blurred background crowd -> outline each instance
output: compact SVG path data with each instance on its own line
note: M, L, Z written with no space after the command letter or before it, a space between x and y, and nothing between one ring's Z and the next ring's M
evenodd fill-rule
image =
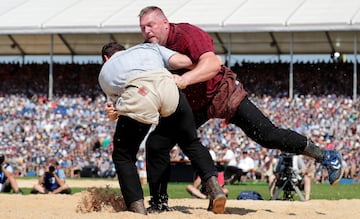
M112 151L112 139L115 123L106 119L103 109L106 98L99 88L97 78L101 65L96 63L80 64L54 64L54 96L50 101L47 97L49 84L48 80L49 64L35 64L2 63L0 69L0 153L6 154L7 162L12 165L16 176L37 176L42 174L49 159L56 159L69 177L81 177L81 170L87 166L96 166L98 177L114 177L114 168L111 157ZM359 97L355 102L352 98L352 63L295 63L294 68L294 92L295 96L292 100L288 99L288 81L289 63L237 63L231 68L236 72L248 91L250 99L278 126L293 129L309 137L323 147L339 149L343 155L345 168L345 178L356 179L360 173L360 138ZM266 180L266 173L271 167L271 162L281 153L276 150L265 149L244 135L240 129L219 119L212 119L197 130L202 142L220 158L224 146L233 151L240 162L244 150L254 160L255 166L248 176L248 180ZM323 183L326 178L320 167L315 162L314 181ZM176 148L170 153L174 161L188 159ZM139 169L144 169L145 149L139 150Z

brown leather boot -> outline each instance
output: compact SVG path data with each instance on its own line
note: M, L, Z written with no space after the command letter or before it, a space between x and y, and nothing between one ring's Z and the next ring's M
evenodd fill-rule
M208 194L209 198L210 198L208 210L211 211L216 214L220 214L224 213L225 210L226 196L218 182L217 177L213 176L206 181L206 187Z
M144 199L140 199L140 200L135 201L131 203L129 208L128 210L133 212L145 215L147 215L147 213L146 209L144 205Z

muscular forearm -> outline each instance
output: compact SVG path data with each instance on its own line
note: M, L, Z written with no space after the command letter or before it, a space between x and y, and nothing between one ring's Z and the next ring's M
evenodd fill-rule
M193 63L192 62L188 56L177 53L170 57L169 62L169 66L170 64L171 69L179 69L183 68L190 69Z
M219 71L221 66L221 63L218 58L214 53L210 52L203 54L200 58L200 59L195 68L185 73L180 77L176 80L177 83L180 88L185 88L190 85L209 80L215 76Z

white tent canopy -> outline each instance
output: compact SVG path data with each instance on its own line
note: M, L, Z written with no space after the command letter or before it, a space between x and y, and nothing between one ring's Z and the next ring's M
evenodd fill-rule
M360 12L360 0L354 0L217 0L83 0L0 0L0 55L5 56L50 55L51 63L53 55L97 55L104 44L112 40L118 41L126 46L131 46L142 42L138 21L138 14L141 9L152 4L161 7L171 22L188 22L199 26L212 35L217 54L226 54L228 58L233 54L291 54L326 54L330 54L336 51L347 54L353 54L356 59L359 52ZM356 100L357 88L357 65L354 61L354 98ZM49 97L52 97L52 65L49 74ZM290 68L290 98L292 95L292 62Z
M46 55L50 53L51 35L53 35L53 54L58 55L91 55L98 54L102 45L110 40L115 40L129 46L142 42L138 22L138 13L144 6L155 5L161 7L171 22L189 22L199 26L211 34L218 54L289 54L291 50L291 41L293 41L293 54L329 54L335 51L354 54L354 40L359 44L360 38L354 38L360 31L360 0L354 0L243 0L151 0L60 0L0 0L0 55Z

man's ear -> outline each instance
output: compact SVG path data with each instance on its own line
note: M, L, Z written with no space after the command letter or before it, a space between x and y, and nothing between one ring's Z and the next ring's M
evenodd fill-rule
M111 58L109 56L105 55L103 55L104 60L103 58L104 61L105 59L105 62L109 60Z

